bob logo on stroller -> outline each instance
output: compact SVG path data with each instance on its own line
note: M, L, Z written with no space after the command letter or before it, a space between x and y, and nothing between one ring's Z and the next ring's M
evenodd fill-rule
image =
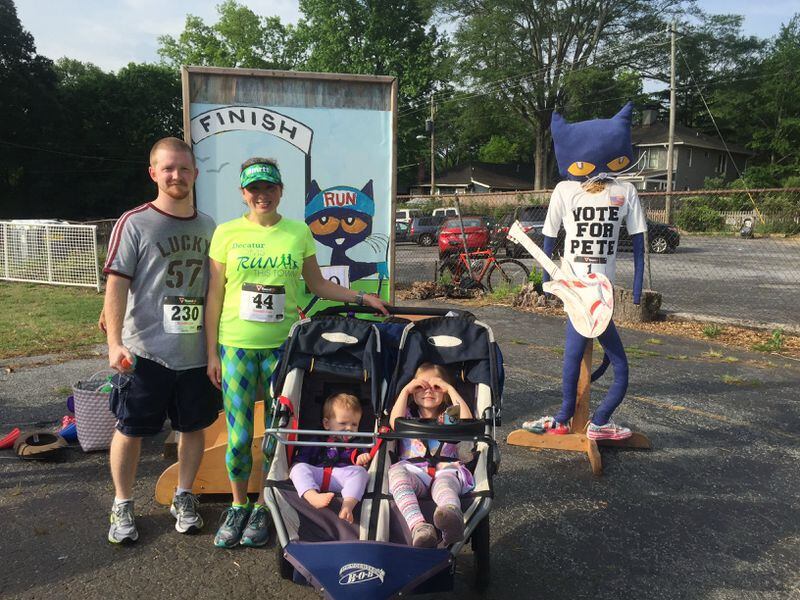
M383 583L385 575L385 571L374 566L362 563L349 563L341 568L339 572L340 577L339 582L340 585L349 585L361 583L378 579Z

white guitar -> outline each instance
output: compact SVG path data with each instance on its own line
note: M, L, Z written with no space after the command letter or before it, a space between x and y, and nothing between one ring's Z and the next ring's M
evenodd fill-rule
M508 239L524 247L531 255L550 275L552 280L543 284L544 291L555 295L563 301L566 312L576 331L584 337L595 338L604 332L612 318L614 301L613 286L604 274L590 273L582 277L577 276L569 263L563 259L559 268L527 235L517 220L509 229Z

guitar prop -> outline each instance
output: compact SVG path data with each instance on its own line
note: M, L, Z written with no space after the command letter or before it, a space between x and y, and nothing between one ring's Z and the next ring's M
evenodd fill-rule
M528 237L518 221L515 221L509 230L507 237L527 250L531 255L550 275L552 280L543 284L544 291L555 295L563 301L566 312L576 331L581 335L588 338L595 338L604 332L612 318L613 310L613 286L604 274L592 273L582 277L576 275L570 263L562 259L560 268Z

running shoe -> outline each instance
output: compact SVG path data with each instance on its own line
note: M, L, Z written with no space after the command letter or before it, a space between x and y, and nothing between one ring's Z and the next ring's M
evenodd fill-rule
M115 544L123 544L135 542L138 538L138 532L136 528L134 517L134 504L132 500L113 504L110 516L110 527L108 535L108 541Z
M238 507L230 506L222 512L220 519L221 523L215 536L214 545L221 548L232 548L239 544L244 530L251 512L250 507Z
M198 533L203 526L203 520L198 511L199 501L195 494L188 492L184 492L174 496L172 504L169 511L176 520L175 528L179 533L188 534Z
M602 440L606 439L615 440L622 440L631 437L632 431L628 428L617 425L613 421L609 421L603 425L596 425L590 422L588 425L587 434L587 438L594 440Z
M262 547L268 543L270 535L269 524L269 513L266 507L262 505L255 505L251 512L245 528L242 534L240 544L249 547Z
M534 421L527 421L523 422L522 427L525 430L534 433L540 434L563 435L570 433L570 430L567 424L557 422L552 416L544 416Z

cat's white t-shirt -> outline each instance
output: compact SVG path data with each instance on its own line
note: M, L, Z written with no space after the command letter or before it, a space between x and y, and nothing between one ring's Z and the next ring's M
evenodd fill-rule
M613 284L619 234L623 218L630 236L647 231L646 219L634 186L626 182L612 182L602 192L593 194L587 193L579 181L563 181L558 183L553 191L543 229L543 235L556 238L562 222L566 233L564 248L564 259L570 263L578 277L592 272L605 274Z

